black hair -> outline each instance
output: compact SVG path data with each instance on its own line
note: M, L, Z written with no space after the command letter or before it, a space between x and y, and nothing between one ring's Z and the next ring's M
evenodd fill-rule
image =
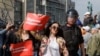
M60 24L57 22L50 22L52 23L48 23L48 24L44 31L44 36L45 34L48 38L50 34L50 29L49 29L53 24L57 23L59 26L58 31L56 35L58 37L59 36L60 37L64 36L60 33L62 33L62 31L60 27Z

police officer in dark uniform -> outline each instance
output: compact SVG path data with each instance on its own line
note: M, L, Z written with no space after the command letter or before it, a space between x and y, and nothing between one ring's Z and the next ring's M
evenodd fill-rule
M83 39L80 28L75 24L77 19L78 19L78 14L76 10L75 9L71 9L67 11L66 16L67 22L63 27L62 25L63 35L66 42L66 47L67 47L69 52L69 56L79 56L78 53L79 48L80 48L82 52L82 56L85 56L85 54L83 42L84 42Z

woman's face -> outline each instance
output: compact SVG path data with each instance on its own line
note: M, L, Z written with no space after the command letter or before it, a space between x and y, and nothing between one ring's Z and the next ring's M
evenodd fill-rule
M57 34L59 26L57 23L53 23L55 24L52 24L50 28L50 32L55 35Z

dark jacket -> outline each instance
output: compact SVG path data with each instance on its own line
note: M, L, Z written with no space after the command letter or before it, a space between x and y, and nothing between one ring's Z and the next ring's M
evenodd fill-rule
M68 27L65 25L66 26L62 26L63 33L65 41L66 41L66 47L67 47L69 52L69 56L78 56L77 52L79 48L79 46L82 42L83 44L83 39L80 28L79 27L75 25L72 27Z
M4 29L0 31L0 48L2 48L3 42L5 41L3 41L5 37L5 35L7 31L8 30Z
M2 49L4 42L5 36L7 31L8 30L4 29L0 31L0 56L3 56L3 47Z

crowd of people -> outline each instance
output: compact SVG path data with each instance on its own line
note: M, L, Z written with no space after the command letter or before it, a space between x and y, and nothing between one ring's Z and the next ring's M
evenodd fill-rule
M84 44L85 52L86 56L100 56L100 48L99 50L100 46L100 36L99 38L100 33L99 35L100 31L99 33L100 28L100 24L97 20L97 15L93 15L95 16L93 18L90 12L86 12L84 15L83 25L79 20L79 18L76 23L78 27L79 25L80 28L82 33L83 41L84 39ZM79 55L81 56L80 49L79 51Z
M82 24L78 18L79 16L78 12L74 9L71 9L67 11L65 15L66 15L66 24L62 26L57 22L51 22L47 24L45 28L41 31L30 31L23 29L23 25L24 23L21 24L17 30L16 30L14 25L7 23L9 24L7 24L5 29L1 29L0 32L0 56L13 56L12 53L13 49L12 51L11 44L15 44L23 42L30 40L32 41L32 55L30 54L26 54L25 56L100 56L100 24L97 24L95 20L96 19L96 15L94 19L92 17L90 13L89 12L85 13L85 18L83 23L85 24ZM29 46L28 44L27 46Z

